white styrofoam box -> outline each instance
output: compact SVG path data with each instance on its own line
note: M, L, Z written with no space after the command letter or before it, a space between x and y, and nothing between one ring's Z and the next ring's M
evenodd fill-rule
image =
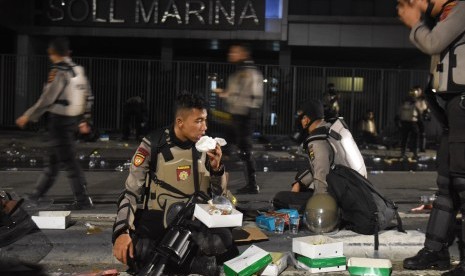
M39 211L37 215L35 215L31 216L32 220L35 222L39 229L66 229L69 223L71 211Z
M272 263L268 265L265 269L261 274L263 276L277 276L280 274L287 268L288 264L288 257L289 253L284 254L280 253L273 253L275 252L271 253L272 259Z
M293 238L292 243L292 251L299 254L312 259L322 258L336 256L343 256L343 242L337 241L331 238L321 235L311 236Z
M235 209L232 209L232 213L229 215L217 215L213 214L213 215L208 212L211 207L209 204L196 204L194 211L194 216L198 219L208 227L210 228L229 227L237 227L242 225L243 214Z
M297 260L297 265L301 268L302 268L310 272L311 273L322 273L329 272L344 271L346 270L346 266L345 265L343 266L327 267L321 268L311 268L302 263L298 261Z
M273 261L270 253L252 244L249 248L244 251L241 255L226 262L223 263L224 271L226 276L250 276L264 268Z
M388 259L383 259L361 258L353 257L348 260L348 264L347 264L350 275L356 275L356 276L360 275L387 276L391 275L392 269L392 262Z

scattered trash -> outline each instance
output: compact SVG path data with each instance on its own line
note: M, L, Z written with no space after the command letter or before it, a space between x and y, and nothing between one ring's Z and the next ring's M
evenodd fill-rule
M101 168L105 168L106 166L106 164L105 160L101 160L100 162L100 166Z
M420 205L419 207L413 208L412 207L411 212L423 212L428 210L428 211L432 209L432 204L427 204L429 205Z
M85 225L87 229L87 230L86 234L89 235L93 234L97 234L103 231L102 230L102 229L96 226L95 226L88 222L86 222Z
M270 159L269 158L269 155L267 154L263 154L262 158L266 160Z
M425 170L429 167L428 166L427 164L422 164L418 163L417 165L417 169L420 170Z
M123 166L120 165L116 167L115 170L116 171L123 172L124 170Z
M418 161L423 162L429 161L434 158L431 158L433 157L428 156L420 156L418 159Z
M373 160L375 162L380 162L381 160L381 158L379 157L373 157L372 161Z
M263 167L263 171L266 172L268 172L268 167Z
M109 141L110 139L109 140L109 135L107 134L104 134L100 135L100 136L99 140L102 141Z
M375 175L379 174L383 174L385 172L382 170L374 170L369 173Z
M426 195L420 196L420 203L427 205L429 205L433 203L436 199L437 196L434 194L432 195Z
M89 160L88 166L89 164L89 169L91 169L95 168L95 162L91 160L90 162Z

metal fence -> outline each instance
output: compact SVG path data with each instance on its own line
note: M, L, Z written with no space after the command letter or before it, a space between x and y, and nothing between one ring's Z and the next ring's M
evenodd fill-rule
M368 109L374 110L378 129L387 133L394 131L394 119L399 105L412 86L425 84L428 75L426 71L383 69L312 67L297 66L285 67L274 65L258 65L264 74L265 100L257 126L257 131L270 135L290 134L293 130L295 109L306 99L321 98L328 83L334 83L340 95L341 113L352 129L356 127L357 123ZM234 66L228 64L204 62L163 62L155 60L84 57L74 57L75 62L84 66L90 81L95 98L94 111L94 122L99 129L116 130L121 129L122 111L125 100L133 96L140 95L147 103L152 129L172 122L172 108L175 95L183 90L200 93L210 100L210 107L222 110L224 102L211 92L211 81L215 75L218 87L224 87L228 75L234 70ZM22 112L36 101L40 95L42 86L46 80L49 64L46 56L28 56L0 55L0 126L7 127L14 126L15 117Z

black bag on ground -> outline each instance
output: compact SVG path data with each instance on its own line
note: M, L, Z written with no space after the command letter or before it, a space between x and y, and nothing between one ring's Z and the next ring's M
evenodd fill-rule
M375 235L375 250L377 250L379 245L378 232L392 226L391 221L396 218L398 231L404 232L401 219L397 211L397 206L391 201L387 199L375 188L371 182L356 171L345 166L339 165L335 165L327 177L328 191L336 200L341 210L342 215L341 219L347 229L360 234L371 235Z

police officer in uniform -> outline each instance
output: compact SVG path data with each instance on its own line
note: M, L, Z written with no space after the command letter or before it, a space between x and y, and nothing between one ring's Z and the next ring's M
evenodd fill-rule
M450 256L447 248L455 226L455 218L458 211L465 214L465 83L465 71L463 67L465 63L465 1L437 0L432 1L420 0L412 0L411 2L399 1L398 8L398 14L403 23L411 29L410 40L422 51L432 56L430 87L424 91L431 113L443 124L444 130L438 153L438 172L437 183L439 190L428 223L424 248L419 251L417 255L404 260L404 267L408 269L425 269L433 267L447 270L450 266ZM465 261L462 260L456 268L442 275L465 275ZM465 235L465 228L464 221L462 218L462 235Z
M168 223L166 216L172 205L185 200L196 191L201 191L211 195L224 195L226 187L225 169L221 161L222 151L218 144L215 150L200 155L195 148L195 143L204 135L207 128L207 106L205 101L197 95L184 93L178 96L176 101L175 122L171 125L155 132L150 139L144 137L132 160L129 176L126 181L124 191L119 199L117 217L114 227L113 240L114 244L113 251L114 256L123 263L132 265L134 270L144 266L151 256L151 251L157 244L166 231ZM214 252L205 253L200 244L201 252L197 255L207 254L214 255L218 264L236 256L238 252L233 243L231 231L225 228L201 229L207 236L206 240L213 240L216 246ZM136 214L138 200L142 196L146 199L144 203L149 211L145 212L138 210L141 215ZM149 195L144 194L146 182L150 184ZM182 267L184 273L193 272L191 267ZM198 261L196 263L202 265L201 269L205 270L205 264ZM172 267L168 267L175 272L181 272ZM146 241L150 241L147 249Z
M419 131L418 138L418 147L420 152L425 152L426 150L426 139L425 122L430 120L431 119L430 114L430 112L428 108L427 102L423 93L423 89L419 86L416 86L412 88L415 90L416 100L415 104L420 114L418 122L418 127Z
M413 152L413 158L416 159L418 158L418 144L419 128L420 112L416 105L416 101L415 90L411 89L409 92L409 95L401 105L399 111L400 126L401 136L401 157L406 159L406 153L408 141L410 137L410 142L411 148Z
M351 168L355 170L365 177L367 173L363 158L353 138L344 122L340 118L328 123L324 119L324 112L322 103L317 100L310 100L302 109L301 125L308 131L309 135L304 143L304 148L308 154L309 164L310 168L302 173L297 173L296 180L292 185L291 192L285 191L277 193L272 201L275 208L296 208L302 211L308 199L315 193L327 193L327 185L326 178L330 171L333 164L343 165Z
M86 125L90 117L90 103L92 98L89 84L83 68L73 62L69 56L69 41L65 38L56 38L49 43L48 54L53 64L41 96L37 102L15 121L20 128L24 128L29 121L36 122L45 112L49 111L48 122L48 129L50 137L49 162L43 173L37 181L35 189L28 197L32 205L50 189L55 180L60 168L60 164L64 165L71 183L71 187L74 194L75 200L71 205L66 206L67 209L86 209L93 208L93 203L87 192L87 184L79 164L75 157L75 132L78 126Z
M251 51L247 45L239 44L231 45L228 56L228 61L238 66L236 71L229 77L227 87L225 90L217 88L212 91L219 93L220 97L226 97L227 107L227 111L232 114L234 123L235 142L240 151L240 159L245 162L245 167L246 185L237 191L239 193L249 193L254 194L259 193L259 187L256 181L256 164L251 152L252 148L252 136L254 124L263 100L263 76L251 59Z

